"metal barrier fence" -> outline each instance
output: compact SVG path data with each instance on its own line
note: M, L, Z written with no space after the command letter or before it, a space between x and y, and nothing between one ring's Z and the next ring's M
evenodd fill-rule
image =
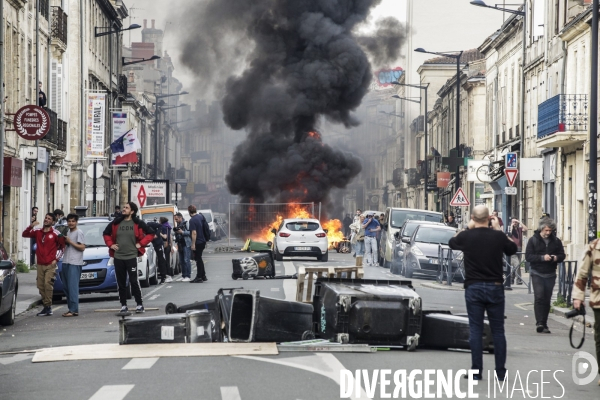
M264 241L270 240L272 236L271 229L279 227L279 223L284 219L289 218L315 218L320 219L321 209L321 203L309 202L311 203L229 203L229 245L231 240L232 234L237 238L244 239L251 238L255 240Z
M577 261L565 261L559 264L558 285L558 296L562 296L562 297L566 302L568 307L572 307L572 293L573 285L576 279L577 273ZM588 286L591 282L588 278Z

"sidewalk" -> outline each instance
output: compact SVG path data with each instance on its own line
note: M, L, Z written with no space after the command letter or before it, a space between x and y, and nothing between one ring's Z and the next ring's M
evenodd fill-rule
M17 297L16 316L41 303L41 297L37 288L36 280L37 274L37 270L30 270L29 273L18 273L18 285L19 285Z

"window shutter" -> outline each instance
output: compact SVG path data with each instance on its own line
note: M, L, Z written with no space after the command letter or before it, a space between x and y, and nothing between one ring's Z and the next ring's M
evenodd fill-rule
M57 66L58 64L56 60L51 60L51 77L50 84L48 88L47 98L48 102L48 108L53 109L56 113L57 95L58 91L57 90Z
M56 93L55 98L56 96L56 103L54 103L54 107L59 119L65 120L63 113L63 101L64 97L63 82L63 64L57 64Z

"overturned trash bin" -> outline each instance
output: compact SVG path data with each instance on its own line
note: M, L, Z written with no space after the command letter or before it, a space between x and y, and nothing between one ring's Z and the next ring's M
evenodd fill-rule
M469 336L470 338L469 321L468 317L457 315L452 315L450 311L424 311L421 337L419 341L419 347L444 350L451 348L458 349L470 349ZM490 353L494 351L493 339L491 329L489 323L486 318L483 328L483 350L489 351Z
M288 301L260 296L260 290L233 290L229 317L228 332L229 340L233 342L285 342L303 340L305 332L310 332L312 327L313 305Z
M233 268L232 279L242 279L246 280L249 278L271 278L275 276L275 265L272 252L268 252L252 254L245 257L232 260Z
M339 343L402 346L414 351L418 344L421 331L421 297L413 290L411 281L398 281L355 279L337 279L319 278L315 285L315 293L313 300L315 325L314 330L317 337L333 340Z
M205 310L199 310L182 313L159 316L132 318L124 318L119 321L119 344L181 343L212 342L211 325L211 316L209 312Z

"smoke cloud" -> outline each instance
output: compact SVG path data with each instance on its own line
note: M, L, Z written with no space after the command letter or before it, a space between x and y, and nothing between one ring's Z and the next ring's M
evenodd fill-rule
M357 28L367 20L369 13L381 0L209 0L204 2L194 2L180 18L179 34L183 42L181 62L194 71L198 79L198 90L205 94L210 91L220 98L225 123L233 129L246 129L248 138L236 148L227 179L230 192L239 196L242 202L284 201L327 201L331 188L344 188L362 170L358 157L323 143L318 130L321 117L350 128L360 122L351 114L360 104L372 80L371 66L366 51L370 54L374 63L383 64L398 57L403 32L397 20L386 18L377 25L376 38L354 35Z

